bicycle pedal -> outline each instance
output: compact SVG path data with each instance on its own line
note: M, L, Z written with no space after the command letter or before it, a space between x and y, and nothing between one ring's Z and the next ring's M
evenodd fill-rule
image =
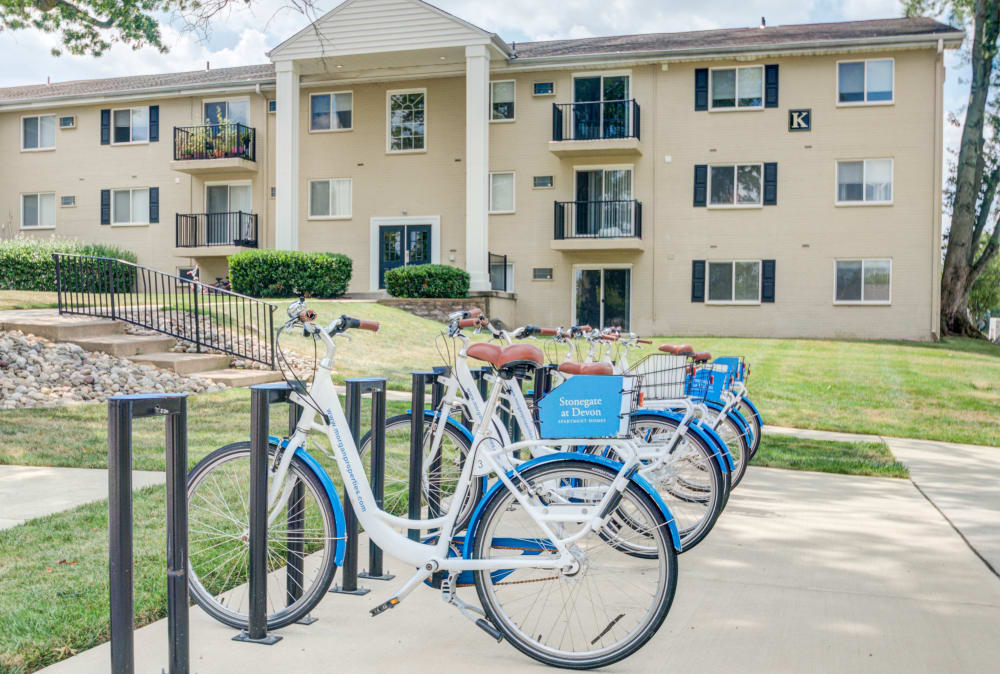
M374 617L384 612L389 609L394 608L400 603L400 599L394 597L370 610L371 617Z
M492 637L499 643L503 640L503 633L487 620L483 618L475 619L475 624Z

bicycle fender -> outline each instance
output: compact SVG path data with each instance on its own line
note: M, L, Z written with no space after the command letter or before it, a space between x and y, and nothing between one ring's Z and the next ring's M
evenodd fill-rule
M572 452L561 452L535 458L521 464L506 475L511 479L515 474L547 462L570 459L594 463L619 472L623 464L598 456ZM478 504L470 520L463 545L462 555L464 559L470 559L473 551L473 546L480 518L486 507L505 487L498 479ZM679 535L675 521L668 507L656 490L643 478L636 473L629 479L651 498L663 516L669 529L675 550L681 552L681 547Z
M743 400L749 407L751 410L761 428L763 427L764 423L758 409L752 402L749 398L745 397L744 396Z
M715 457L723 473L728 473L736 468L727 446L720 436L712 430L704 427L699 424L693 423L688 426L688 430L694 433L711 447L715 448ZM683 418L682 414L665 410L640 409L632 412L632 415L646 415L659 416L682 422Z
M306 451L302 446L295 450L295 456L300 459L315 475L324 487L333 512L335 528L335 535L336 543L334 559L336 565L342 568L346 549L346 528L344 511L336 488L330 477L314 457ZM276 436L269 436L270 443L279 446L287 445L287 442Z
M753 438L753 432L749 424L737 408L733 408L725 415L732 420L739 428L744 437ZM705 403L708 408L721 412L726 405L713 401L706 401Z

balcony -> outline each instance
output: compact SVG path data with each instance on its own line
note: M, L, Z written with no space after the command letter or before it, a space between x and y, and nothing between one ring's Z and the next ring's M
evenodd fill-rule
M640 107L635 100L608 101L553 104L553 118L552 139L549 144L549 150L558 156L641 154L640 143Z
M642 204L635 200L606 200L602 201L586 201L554 202L554 237L551 245L552 249L565 251L580 250L642 250Z
M258 214L237 211L233 212L186 214L176 214L176 247L185 249L196 248L211 248L206 254L215 255L227 255L235 253L237 248L256 248L258 244Z
M174 127L174 157L171 165L172 169L192 174L199 174L229 172L256 172L256 129L237 123L178 127Z

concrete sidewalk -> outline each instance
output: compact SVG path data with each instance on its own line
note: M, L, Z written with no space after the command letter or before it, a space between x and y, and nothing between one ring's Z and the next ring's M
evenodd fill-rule
M57 467L0 465L0 529L12 527L31 519L73 508L108 497L108 469L61 468ZM165 483L165 473L150 471L133 471L133 489Z
M658 634L636 655L603 671L616 672L890 672L994 671L1000 655L995 625L1000 624L1000 584L910 481L752 468L711 535L699 547L681 557L678 587L672 610ZM362 581L374 590L365 597L329 595L313 614L321 620L310 626L295 625L280 631L285 639L271 647L232 642L234 631L214 622L195 606L191 613L192 671L206 673L327 672L430 672L475 670L479 674L550 670L530 660L505 643L495 643L430 590L419 589L396 609L372 619L367 610L386 599L403 578L388 583ZM161 621L136 632L137 672L159 671L166 664L167 621ZM44 670L53 674L109 671L109 648L107 643ZM389 559L386 567L400 577L406 569ZM366 545L362 545L361 569L365 567ZM465 598L475 602L475 592L464 591Z

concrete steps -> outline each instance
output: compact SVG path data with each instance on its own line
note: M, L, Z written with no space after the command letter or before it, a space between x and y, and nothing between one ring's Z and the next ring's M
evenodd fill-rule
M201 372L194 372L190 376L202 378L231 387L243 387L280 381L283 377L279 372L270 370L228 368Z
M220 354L172 352L156 352L136 355L130 358L133 362L149 364L164 369L171 370L182 375L191 375L197 372L203 372L224 369L228 369L231 361L229 356Z
M74 338L86 338L113 335L120 335L124 333L124 323L108 319L102 319L83 316L59 315L55 309L42 309L38 310L0 311L0 330L16 330L54 341L61 342L69 341Z
M136 355L158 353L166 351L173 347L177 340L171 337L159 335L141 335L116 334L90 337L73 337L63 340L77 345L88 351L98 351L119 357L131 358Z

